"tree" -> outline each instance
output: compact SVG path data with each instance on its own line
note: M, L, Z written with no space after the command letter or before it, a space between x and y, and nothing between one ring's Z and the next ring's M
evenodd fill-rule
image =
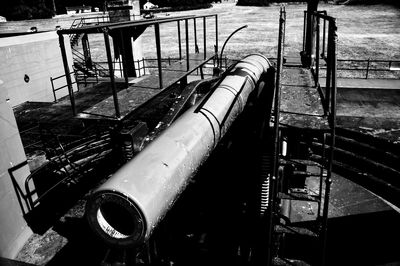
M270 1L268 0L238 0L237 3L237 5L248 6L248 5L253 6L268 6Z
M49 9L46 5L45 0L40 0L36 1L32 0L18 0L14 1L6 1L3 6L2 10L0 11L0 15L5 16L9 20L21 20L25 19L46 18L51 18L54 14L53 10Z

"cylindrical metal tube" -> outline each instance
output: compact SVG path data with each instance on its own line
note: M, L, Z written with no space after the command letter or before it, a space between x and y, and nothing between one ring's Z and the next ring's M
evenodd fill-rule
M227 75L211 95L187 111L159 136L134 158L117 171L112 177L92 194L86 206L86 214L91 228L106 242L112 245L123 246L132 246L142 244L150 235L153 230L173 204L202 163L206 160L235 119L244 109L250 93L254 90L262 74L268 71L270 64L267 58L259 54L248 56L240 61Z

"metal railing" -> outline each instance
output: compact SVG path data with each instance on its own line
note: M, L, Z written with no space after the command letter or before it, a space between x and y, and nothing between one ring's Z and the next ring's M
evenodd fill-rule
M73 26L76 25L84 26L87 25L98 25L112 22L109 14L106 14L102 16L91 16L78 18L73 21L71 28L76 28L79 26ZM141 15L130 14L129 19L132 20L137 20L142 18ZM124 19L128 16L124 16L120 15L122 16L113 16L113 18L124 18Z
M386 72L387 75L384 75L384 78L393 78L395 79L400 78L400 60L373 59L370 58L366 59L337 59L337 71L352 71L361 72L356 76L367 79L370 78L371 72ZM312 22L315 24L317 29L315 29L316 37L319 41L315 40L315 47L320 52L313 54L316 64L320 64L319 58L328 61L328 43L329 19L327 19L327 11L323 10L324 11L317 11L313 16ZM304 11L303 41L303 52L306 48L306 40L307 28L306 24L308 15L307 11ZM318 70L327 70L327 67L320 65ZM321 16L315 16L315 14L319 14ZM360 74L364 71L364 75ZM397 72L397 74L393 74L393 72ZM317 75L319 75L318 71Z
M272 173L270 173L270 180L269 184L270 188L267 207L268 209L268 220L267 261L267 265L272 265L273 256L272 247L274 224L274 207L273 207L276 203L277 198L276 196L277 192L276 188L276 184L278 176L280 147L280 129L279 124L280 118L281 96L281 80L283 71L284 49L285 38L286 22L286 11L284 5L280 9L279 30L278 41L277 64L276 77L274 99L274 111L273 115L274 119L273 140L274 138L273 153L274 156L273 160Z
M332 166L334 153L336 130L336 105L337 83L337 28L336 19L330 16L326 15L326 12L314 12L311 19L311 23L315 23L315 27L311 27L315 32L310 33L315 36L311 56L311 70L314 77L316 87L317 87L320 92L325 115L327 116L330 129L331 139L329 143L327 143L330 147L325 160L322 163L327 170L327 175L325 179L325 190L323 208L323 212L320 231L322 247L321 265L324 265L326 256L327 222L330 194L330 189L332 181ZM326 61L326 82L324 91L321 87L319 82L320 62L320 56ZM321 37L321 20L323 24Z
M111 151L110 137L108 133L97 136L91 136L85 139L85 142L76 145L66 150L57 137L59 146L54 156L49 158L47 153L46 160L42 165L31 171L29 175L20 184L17 180L16 174L22 167L28 167L28 159L8 169L9 174L22 212L25 218L41 204L49 200L52 193L58 188L63 185L67 187L71 185L79 183L76 178L85 174L90 169L92 169L95 162L101 162ZM38 179L51 176L53 180L45 180L39 181ZM46 187L39 187L43 184Z
M312 59L311 68L316 86L320 89L325 114L329 116L329 121L331 128L336 115L336 104L337 70L337 32L336 19L326 15L322 12L314 12L312 20L316 25L315 30L314 48L311 57ZM320 60L322 56L326 63L326 80L325 89L323 90L319 81L320 75ZM321 34L321 20L323 22L322 37Z
M108 68L115 110L115 118L119 119L121 116L119 108L118 97L115 82L115 77L114 72L118 71L114 66L115 62L113 61L110 40L110 32L119 33L123 40L123 31L132 28L154 26L157 60L157 64L159 84L159 89L162 90L164 89L163 81L161 49L160 24L177 22L178 36L179 60L184 60L183 53L181 35L180 29L182 20L184 22L185 32L185 47L186 53L185 57L187 73L183 75L172 84L178 83L198 68L202 68L209 60L216 57L218 49L218 17L215 13L211 15L171 17L171 18L154 19L122 22L118 23L113 23L89 27L86 28L82 27L74 29L68 29L58 31L61 50L64 64L65 72L69 73L68 61L65 50L65 46L63 36L65 34L97 34L99 33L104 35L104 42L106 50ZM197 41L197 35L196 20L203 20L203 45L204 49L203 53L204 62L193 67L193 62L192 65L189 50L189 20L194 20L194 33L195 53L199 53L199 49ZM214 50L211 56L207 54L207 19L211 17L215 19L215 41ZM128 77L127 68L122 61L122 67L118 70L122 71L123 76L127 87L129 82ZM76 109L74 95L69 87L71 101L71 105L74 115L76 115ZM122 43L122 56L127 56Z
M93 67L95 72L98 73L99 76L107 76L109 71L107 68L102 65L108 63L106 62L92 61L92 60L90 61L92 66ZM79 59L79 61L78 60L74 60L74 62L80 62L80 63L84 65L86 64L86 60L84 55L82 53L75 49L72 49L72 53L74 57L74 59ZM93 70L93 69L89 68L89 69Z
M382 78L387 78L400 79L400 68L394 66L400 65L400 60L396 60L374 59L369 58L367 59L337 59L338 64L337 68L339 76L341 71L357 72L360 74L356 74L356 77L364 78L367 79L372 77L374 78L378 78L381 76L377 73L384 73Z
M320 44L321 50L320 48L321 53L320 56L325 59L326 58L327 46L327 40L326 36L327 32L327 28L328 24L326 20L323 20L322 23L323 23L322 28L322 39L320 40ZM306 49L306 45L307 27L307 23L308 13L305 9L304 14L303 34L303 38L302 49L304 52ZM327 11L325 10L321 10L323 11L316 11L316 13L327 16ZM314 21L313 21L314 23L316 22Z
M59 76L52 78L54 77L50 77L50 81L52 88L53 95L54 99L54 103L55 102L59 101L57 99L56 92L64 88L67 88L68 86L67 82L66 84L59 87L55 87L54 82L56 80L58 80L62 78L64 78L67 76L64 74ZM77 84L77 80L75 77L75 81L71 83L73 84ZM72 74L76 74L73 72L69 73Z
M110 18L109 14L101 16L96 16L84 17L78 18L73 21L70 27L70 29L74 29L86 26L93 25L98 25L102 24L111 23L112 22ZM70 34L69 36L70 38L72 48L74 46L77 39L80 34ZM132 14L129 17L130 20L136 20L141 19L141 16ZM113 16L114 19L115 17L117 21L119 17L126 19L126 16Z

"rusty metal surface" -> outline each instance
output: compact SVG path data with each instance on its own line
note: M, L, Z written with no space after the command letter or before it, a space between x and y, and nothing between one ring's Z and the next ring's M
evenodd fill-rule
M299 114L281 113L280 120L280 124L292 127L300 128L318 130L327 130L329 129L329 125L327 119L321 116L312 116Z
M282 85L282 95L281 110L285 112L302 113L306 114L321 115L323 114L322 106L320 101L320 97L318 92L314 85L311 73L309 69L301 68L286 68L283 70Z
M286 68L283 70L282 85L281 114L280 123L284 125L295 127L313 129L320 129L325 130L329 128L328 126L327 119L322 115L324 114L319 94L316 88L315 88L311 73L309 69L301 68Z

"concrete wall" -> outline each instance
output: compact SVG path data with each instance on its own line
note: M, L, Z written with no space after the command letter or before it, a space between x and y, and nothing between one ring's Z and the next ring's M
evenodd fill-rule
M8 95L4 84L0 84L0 257L14 258L22 246L32 233L30 229L23 218L19 204L8 173L9 168L26 160L25 153L22 144L14 115L11 104L7 101ZM29 175L29 168L27 166L16 172L17 180L21 183L24 178Z
M55 31L7 38L2 38L0 44L0 139L0 257L14 258L26 241L32 234L23 217L11 179L8 173L8 169L26 160L26 157L13 111L13 107L27 101L53 102L54 98L50 81L50 77L64 75L64 71L58 39L58 35ZM26 177L30 174L29 167L25 166L15 173L18 184L22 184ZM72 63L72 55L68 40L65 41L70 66ZM58 87L66 84L65 76L54 83ZM60 97L68 94L67 88L57 91L57 96ZM25 82L24 75L29 76L29 81Z
M140 5L139 0L128 0L127 6L132 6L132 9L126 9L109 11L110 21L112 22L116 22L134 20L140 19ZM140 61L138 66L137 60L142 60L143 56L143 37L141 36L134 41L132 40L132 44L133 56L135 63L135 68L137 69L138 67L142 69L141 71L137 70L136 69L136 74L138 77L140 73L143 74L143 67L145 66L144 62ZM122 71L115 71L115 76L123 77ZM116 66L116 70L120 67Z
M59 46L58 37L55 31L47 32L6 38L2 38L0 44L0 79L4 82L2 90L7 90L9 102L13 107L27 101L36 101L49 102L54 101L50 77L56 77L64 74L64 69ZM70 66L72 66L72 55L68 40L65 41ZM54 81L55 88L66 84L65 77ZM56 92L57 98L64 96L68 94L67 87ZM28 82L24 80L25 75L30 78Z
M136 39L133 43L133 53L134 59L135 61L140 60L142 60L143 56L143 38L141 35L140 37ZM129 0L129 4L133 6L133 8L131 11L131 15L135 15L135 18L140 18L140 5L139 0ZM135 64L136 67L143 68L144 66L144 62L140 62L139 65ZM140 70L136 70L136 73L139 77L140 72L143 73L143 70L139 71Z

